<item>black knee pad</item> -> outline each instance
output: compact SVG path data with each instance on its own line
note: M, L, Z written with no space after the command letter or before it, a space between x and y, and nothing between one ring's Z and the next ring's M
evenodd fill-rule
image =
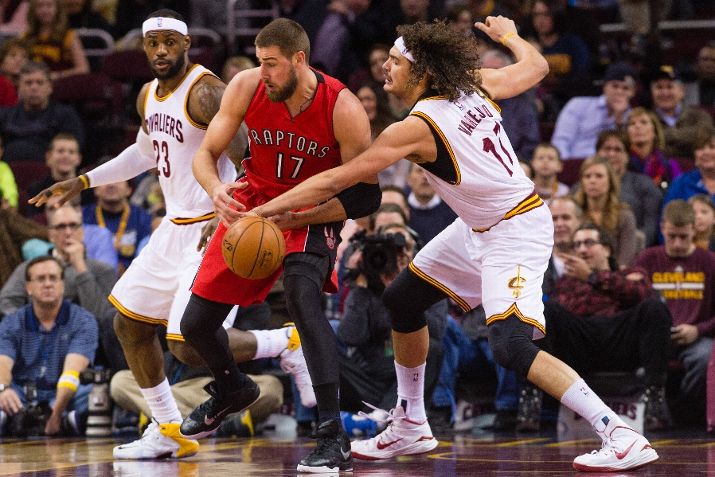
M532 340L533 326L519 320L517 316L512 314L505 319L493 322L488 327L488 338L495 361L503 367L513 371L521 378L526 378L529 370L539 350Z
M443 292L421 279L407 268L401 272L385 290L382 297L383 302L390 313L393 330L400 333L410 333L425 327L427 323L424 313L428 308L438 301L447 297Z

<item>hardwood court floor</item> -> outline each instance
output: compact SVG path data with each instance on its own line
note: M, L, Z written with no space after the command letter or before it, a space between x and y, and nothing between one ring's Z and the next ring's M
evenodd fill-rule
M552 435L523 436L507 435L451 435L442 437L439 447L430 455L401 458L379 463L355 461L353 476L383 477L516 476L640 476L644 477L665 476L687 477L696 476L715 476L715 440L704 433L680 431L660 436L649 436L660 457L659 461L637 471L626 473L576 473L571 466L573 456L595 449L596 441L586 440L557 442ZM38 439L32 440L0 440L0 476L64 477L69 476L98 477L111 476L144 477L292 476L296 474L295 467L298 460L308 452L313 443L312 439L302 438L287 440L267 438L241 439L210 439L203 441L200 453L183 461L112 461L112 447L120 441L112 438L78 439Z

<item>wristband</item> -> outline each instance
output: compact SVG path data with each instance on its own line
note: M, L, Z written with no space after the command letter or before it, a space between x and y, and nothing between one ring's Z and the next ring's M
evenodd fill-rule
M517 33L513 31L510 31L499 37L498 42L505 46L506 46L507 41L513 37L517 36Z
M81 181L83 186L83 190L91 188L90 187L90 183L88 177L84 174L83 174L79 176L79 180Z
M58 381L57 386L58 390L61 388L65 388L69 389L74 392L78 389L79 383L79 371L69 370L64 372L63 372Z

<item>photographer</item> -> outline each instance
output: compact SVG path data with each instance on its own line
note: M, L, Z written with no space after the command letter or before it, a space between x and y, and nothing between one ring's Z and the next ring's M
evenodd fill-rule
M343 314L337 330L338 337L348 349L339 355L341 380L340 385L341 410L353 412L364 410L362 400L383 409L390 409L396 401L396 377L393 358L390 316L381 299L382 292L400 271L407 267L414 254L415 242L406 226L399 224L392 224L379 229L378 233L372 235L358 234L352 238L356 250L348 260L353 285L348 293ZM438 376L441 359L441 341L444 331L447 309L446 301L442 301L426 312L431 337L425 395L429 396Z
M58 260L49 256L41 256L28 262L25 273L25 285L31 302L5 317L0 324L0 431L8 425L14 436L37 435L76 434L83 419L87 416L89 386L79 386L79 374L93 360L98 343L98 332L95 318L86 310L63 299L64 289L64 271Z

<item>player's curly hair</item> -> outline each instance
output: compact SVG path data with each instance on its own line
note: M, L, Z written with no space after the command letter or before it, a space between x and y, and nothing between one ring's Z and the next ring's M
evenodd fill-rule
M429 86L439 94L447 96L451 100L457 100L462 93L471 94L478 90L481 84L481 77L478 71L481 65L477 43L474 36L466 36L457 31L442 20L437 20L432 23L419 22L411 25L402 25L397 28L398 35L402 36L406 47L414 57L415 61L412 65L411 76L409 80L410 86L416 86L422 77L427 73Z

